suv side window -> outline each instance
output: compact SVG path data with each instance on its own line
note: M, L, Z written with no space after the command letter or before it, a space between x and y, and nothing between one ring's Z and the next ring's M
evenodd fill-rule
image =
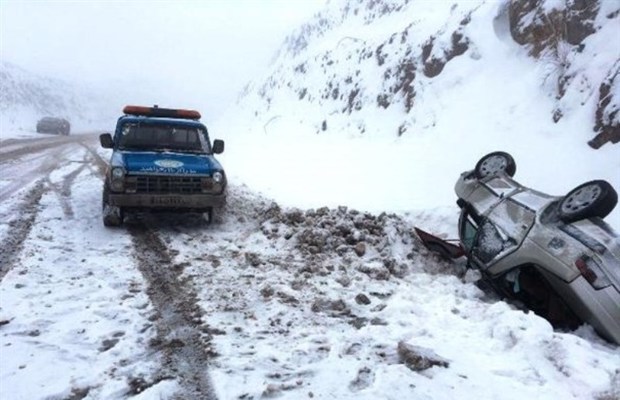
M472 250L478 229L477 225L474 221L469 214L464 216L461 228L461 232L462 243L466 251L468 252Z

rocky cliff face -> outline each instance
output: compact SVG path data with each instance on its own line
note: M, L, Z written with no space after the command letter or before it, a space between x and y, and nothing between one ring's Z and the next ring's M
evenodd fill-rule
M524 0L513 0L509 5L511 35L516 42L526 47L530 55L537 58L550 60L556 64L559 70L555 77L555 95L558 101L558 106L553 115L555 121L559 120L565 113L562 100L570 90L587 91L597 98L593 122L593 129L598 135L588 143L596 149L608 141L616 144L620 139L620 84L617 79L620 72L620 29L618 25L620 6L617 2L601 0L570 0L563 2ZM586 40L604 29L616 31L609 36L616 38L616 42L609 42L604 50L610 54L593 53L595 57L606 57L604 65L599 65L601 74L595 77L583 66L584 51L590 43Z
M311 121L318 133L334 129L366 133L368 114L385 116L385 134L404 135L425 126L432 126L441 115L441 107L429 108L429 98L439 104L451 85L456 91L460 82L502 66L490 65L492 54L507 46L513 47L512 57L531 57L542 71L538 91L529 97L553 96L556 105L549 113L549 119L556 122L580 108L588 108L589 124L598 136L591 144L594 148L608 141L618 141L620 95L617 82L620 54L618 46L611 39L619 34L619 6L617 2L605 0L519 0L488 3L482 1L422 2L399 0L343 0L330 2L325 9L287 38L276 57L270 75L247 86L242 101L253 106L256 117L284 113L292 108L320 110L324 118ZM435 115L429 119L421 115Z

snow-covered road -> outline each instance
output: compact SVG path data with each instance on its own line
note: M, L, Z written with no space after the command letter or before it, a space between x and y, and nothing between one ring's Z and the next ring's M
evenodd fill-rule
M544 319L522 312L479 290L460 264L449 264L426 252L412 232L413 224L438 225L455 211L375 215L342 207L305 210L283 208L234 181L230 188L228 209L222 224L210 225L194 215L131 216L122 229L105 229L100 220L101 187L107 152L99 148L95 134L0 142L0 278L0 399L257 399L261 398L372 399L616 399L620 397L620 351L584 325L575 332L555 332Z
M198 309L191 296L191 288L179 286L167 248L151 230L138 220L128 232L103 229L100 217L100 191L105 162L96 152L97 137L76 135L67 138L59 137L13 141L3 147L0 156L3 172L2 203L1 212L4 239L0 248L0 273L4 278L2 284L2 398L123 398L140 393L148 386L165 381L184 398L207 398L212 389L208 381L206 352L193 315Z

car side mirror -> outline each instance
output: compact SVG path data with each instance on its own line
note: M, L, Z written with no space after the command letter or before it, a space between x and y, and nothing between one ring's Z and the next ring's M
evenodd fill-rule
M223 153L224 149L224 141L219 139L215 139L213 143L213 153L218 154L219 154Z
M110 133L104 133L99 136L101 146L104 148L113 148L114 144L112 137Z

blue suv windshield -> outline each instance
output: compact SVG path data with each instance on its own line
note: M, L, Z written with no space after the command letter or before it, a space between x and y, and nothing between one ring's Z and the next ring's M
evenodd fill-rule
M156 124L134 123L127 123L122 126L119 144L119 149L124 150L159 151L188 152L186 153L210 153L209 144L200 128L194 127Z

